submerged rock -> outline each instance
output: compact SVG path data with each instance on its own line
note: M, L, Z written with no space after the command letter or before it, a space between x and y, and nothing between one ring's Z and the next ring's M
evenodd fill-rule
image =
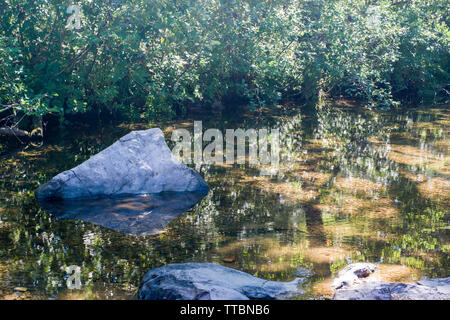
M450 300L450 278L443 278L439 279L434 279L422 280L411 284L399 283L390 283L378 281L369 281L358 284L348 289L342 289L337 291L334 297L335 300Z
M294 274L301 277L310 277L314 275L314 273L310 270L306 268L302 267L298 267L295 271Z
M133 131L121 138L112 145L76 167L59 174L36 190L37 199L88 199L103 198L127 195L135 195L168 192L198 192L206 194L208 190L208 186L198 173L179 162L172 154L165 141L162 131L158 128L139 131Z
M151 270L145 275L138 294L140 300L237 300L260 299L280 299L305 293L299 286L303 279L296 279L290 282L279 282L263 280L241 271L211 263L187 263L183 264L171 264Z
M199 201L205 196L199 193L162 193L160 194L152 194L134 197L129 197L106 199L84 200L59 200L53 201L39 200L40 205L47 211L58 218L82 220L131 235L142 236L155 235L160 233L172 219L193 207Z

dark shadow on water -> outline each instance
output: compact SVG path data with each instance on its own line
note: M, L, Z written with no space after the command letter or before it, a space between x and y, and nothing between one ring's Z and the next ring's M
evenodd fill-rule
M307 204L304 208L305 209L306 225L307 231L310 237L310 243L312 247L318 246L322 246L326 244L326 237L323 224L322 213L321 211L313 207L311 204Z
M160 194L151 194L139 196L88 200L69 200L39 201L42 208L58 218L82 220L131 235L140 236L144 236L155 235L161 233L168 223L173 219L179 215L190 209L203 198L206 194L196 193L162 193Z

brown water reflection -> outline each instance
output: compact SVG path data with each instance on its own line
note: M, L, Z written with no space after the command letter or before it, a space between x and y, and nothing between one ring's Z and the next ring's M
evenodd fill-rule
M145 236L156 235L164 231L167 224L176 217L191 208L203 198L206 194L194 193L162 193L160 194L149 194L130 197L128 196L90 200L54 200L50 201L42 200L38 200L41 207L48 212L61 219L73 219L85 221L127 234L138 236Z
M107 146L132 129L148 128L153 125L143 124L104 126L100 129L82 132L74 130L65 136L53 138L44 146L3 153L0 164L0 281L0 298L107 299L133 298L138 284L147 270L167 263L195 261L215 262L273 280L292 280L302 267L312 271L307 284L308 293L300 298L331 296L329 284L335 272L350 262L361 261L380 262L379 278L388 281L413 281L423 277L449 277L449 180L449 136L450 112L444 108L410 110L394 115L355 108L339 108L324 105L319 108L315 121L296 114L296 110L281 108L272 114L254 113L238 120L221 119L204 121L203 128L236 128L279 127L283 138L283 153L279 171L271 176L260 176L261 167L244 165L228 166L201 165L196 167L212 189L210 193L195 207L171 221L159 236L137 238L82 221L58 219L38 207L33 195L34 188L57 173L75 166ZM66 290L64 266L81 265L83 288L78 291ZM193 130L193 121L184 120L178 123L160 124L169 138L172 129L182 127ZM28 288L25 293L14 292L15 286Z

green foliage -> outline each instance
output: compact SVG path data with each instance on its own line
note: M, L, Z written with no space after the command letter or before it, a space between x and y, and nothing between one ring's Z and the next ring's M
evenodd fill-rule
M66 11L72 1L40 0L0 0L0 103L26 115L62 114L77 113L95 109L125 116L159 118L169 118L184 112L189 105L211 106L215 101L247 103L250 107L275 104L282 99L291 99L299 96L309 101L316 101L320 90L334 94L358 97L374 108L395 106L400 98L417 103L431 103L448 99L449 85L449 44L450 32L447 19L448 5L445 0L371 1L356 0L306 1L278 0L140 0L78 1L81 11L82 29L69 30L66 26L69 15Z

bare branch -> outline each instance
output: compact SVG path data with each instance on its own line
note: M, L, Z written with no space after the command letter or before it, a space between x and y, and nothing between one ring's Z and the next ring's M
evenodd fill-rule
M20 106L19 105L18 103L15 103L7 105L1 104L0 105L2 107L4 107L4 109L0 110L0 113L2 113L16 106Z

